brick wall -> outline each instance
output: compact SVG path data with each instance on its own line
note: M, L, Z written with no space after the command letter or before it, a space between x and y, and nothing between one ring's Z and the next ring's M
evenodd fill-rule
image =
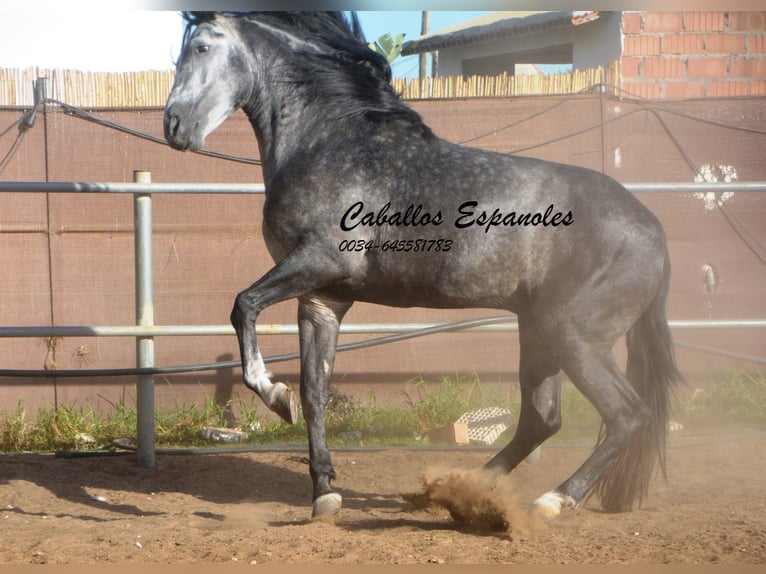
M135 320L131 198L123 194L42 194L5 192L0 193L0 325L125 325ZM642 105L592 93L553 97L436 99L409 102L438 136L457 143L487 133L469 145L501 153L526 148L525 155L601 170L624 182L691 182L696 174L659 122L649 121ZM261 226L262 196L157 194L153 201L153 226L155 323L159 325L226 325L235 294L268 270L273 264L263 243ZM704 199L688 193L638 195L666 227L673 271L667 314L672 320L763 318L766 268L758 258L757 245L766 244L766 194L737 192L722 209L709 209ZM4 181L131 181L133 169L149 170L155 182L259 182L262 176L260 167L185 153L69 116L55 105L47 107L45 123L38 120L0 173ZM514 333L448 333L338 355L333 381L344 391L366 398L368 390L401 394L401 383L423 375L428 379L476 373L484 385L518 380L518 336ZM671 102L666 107L688 117L662 115L686 156L695 162L735 168L738 181L765 181L763 97ZM120 368L135 364L135 342L129 337L66 337L49 343L42 339L0 339L0 368L28 369ZM0 415L15 412L20 397L28 414L45 405L88 404L100 412L112 412L114 403L135 397L134 377L104 377L83 379L0 379ZM205 397L227 400L233 391L248 400L239 369L159 376L156 385L157 404L172 409L181 404L201 404ZM162 366L215 362L240 356L235 337L156 337L155 362ZM398 309L358 303L348 312L344 324L403 322L440 323L499 314L491 310ZM679 331L677 340L760 357L766 347L765 329ZM257 158L258 148L245 114L235 114L207 139L209 150ZM678 347L678 361L688 382L701 385L721 373L754 365ZM162 109L96 110L98 116L141 132L162 134ZM294 324L297 313L294 300L263 310L261 324ZM298 337L274 335L261 339L266 357L298 351ZM269 365L280 380L297 385L299 360ZM0 108L0 126L10 126L21 114L17 108ZM720 283L709 293L702 266L713 266ZM342 344L367 337L341 334ZM603 130L588 129L604 121ZM726 130L715 123L740 127Z
M624 12L622 21L623 49L621 61L621 88L634 96L653 99L676 99L757 95L766 95L766 12L688 12Z

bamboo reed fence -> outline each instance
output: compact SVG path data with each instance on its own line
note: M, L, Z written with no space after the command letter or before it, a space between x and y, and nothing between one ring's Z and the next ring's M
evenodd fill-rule
M512 75L505 73L497 76L443 77L427 78L422 81L418 79L395 78L393 82L394 88L405 99L459 98L472 97L501 97L506 96L572 94L587 90L598 85L610 86L609 90L614 90L613 86L618 84L619 76L619 62L614 61L606 68L600 67L556 74Z
M33 82L39 78L47 78L47 96L77 107L105 107L163 107L170 91L175 74L174 70L160 70L116 73L34 68L25 69L0 69L0 106L30 106L34 103Z
M27 107L33 105L33 82L39 78L47 78L47 96L74 106L92 108L163 107L176 73L170 70L116 73L34 68L21 69L0 69L0 106L12 106ZM602 67L555 74L520 75L515 76L505 73L497 76L437 77L424 80L400 78L393 79L393 87L405 99L458 98L475 97L502 97L526 95L548 95L577 93L597 85L619 85L619 62L613 62L606 70Z

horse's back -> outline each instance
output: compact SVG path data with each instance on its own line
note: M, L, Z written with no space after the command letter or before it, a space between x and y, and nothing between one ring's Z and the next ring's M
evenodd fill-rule
M555 276L568 277L573 290L578 280L585 286L589 277L615 269L662 267L664 234L654 215L614 179L590 169L452 144L428 133L409 131L401 121L387 128L348 130L355 144L342 157L338 152L345 138L336 136L333 145L322 149L322 157L300 159L307 175L294 168L284 181L290 185L274 192L265 215L266 228L283 237L285 254L293 243L309 236L312 242L319 241L349 268L349 279L326 290L338 297L396 306L489 307L515 310L524 305L535 288Z

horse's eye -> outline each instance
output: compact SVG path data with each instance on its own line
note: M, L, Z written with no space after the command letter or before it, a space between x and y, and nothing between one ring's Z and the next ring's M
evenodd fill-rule
M211 50L209 45L201 44L202 45L198 45L195 49L196 54L202 54L207 53Z

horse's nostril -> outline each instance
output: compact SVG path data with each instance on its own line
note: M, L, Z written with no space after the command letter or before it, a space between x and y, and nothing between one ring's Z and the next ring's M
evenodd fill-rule
M169 117L168 130L169 135L174 135L177 133L178 127L180 123L179 115L174 114Z
M164 128L166 140L173 146L177 145L176 141L178 137L181 124L181 120L180 115L172 110L167 110L164 119Z

